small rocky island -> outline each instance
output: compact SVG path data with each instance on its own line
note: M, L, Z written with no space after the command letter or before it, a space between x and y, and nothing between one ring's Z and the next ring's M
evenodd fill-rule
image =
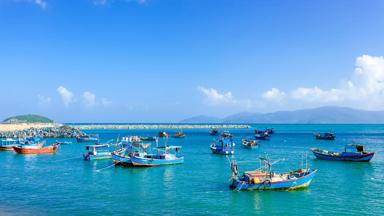
M5 119L0 125L0 138L21 138L33 136L40 136L46 138L73 138L86 134L78 129L65 125L57 123L50 119L46 117L38 115L34 115L23 115L10 117Z

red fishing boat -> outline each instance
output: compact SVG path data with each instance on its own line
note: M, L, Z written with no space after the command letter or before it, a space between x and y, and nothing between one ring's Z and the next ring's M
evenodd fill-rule
M24 145L13 147L13 149L14 151L19 154L55 154L58 149L60 144L56 143L54 144L46 147L38 146L22 146Z

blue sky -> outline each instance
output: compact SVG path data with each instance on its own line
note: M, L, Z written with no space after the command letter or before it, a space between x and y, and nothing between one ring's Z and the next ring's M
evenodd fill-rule
M0 0L0 30L1 119L14 114L33 113L43 114L62 122L174 122L197 114L223 116L240 112L264 112L330 105L346 106L381 111L384 104L384 1L359 1L349 0L329 1L217 0L30 0Z

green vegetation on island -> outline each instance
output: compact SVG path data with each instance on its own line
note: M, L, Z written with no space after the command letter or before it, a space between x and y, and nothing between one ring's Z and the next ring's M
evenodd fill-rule
M39 115L31 114L27 114L29 115L23 115L15 116L7 118L2 122L4 123L53 123L54 121L46 117Z

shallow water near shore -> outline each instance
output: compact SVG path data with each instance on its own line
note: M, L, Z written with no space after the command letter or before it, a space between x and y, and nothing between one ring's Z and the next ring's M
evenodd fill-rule
M248 214L321 215L329 214L342 215L384 215L384 125L251 125L256 128L274 127L276 132L269 141L261 141L259 149L253 150L241 149L240 139L252 135L253 129L242 129L230 130L236 141L235 157L239 164L240 171L251 170L259 167L258 156L266 153L272 160L285 159L272 167L276 173L300 168L302 155L308 151L308 162L312 168L319 169L309 189L294 191L260 191L234 192L229 189L230 168L226 157L210 153L209 146L213 139L206 129L193 129L183 130L188 136L183 139L168 139L168 145L182 145L186 163L180 165L149 168L135 168L113 167L111 160L84 162L82 158L86 144L78 143L72 139L72 144L61 146L56 155L17 155L12 152L0 152L0 215L83 215L102 214L125 215L129 214L138 215L150 214L157 215L244 215ZM368 150L377 152L370 163L355 163L316 160L309 150L312 146L335 151L341 151L347 143L363 143ZM86 133L99 133L103 142L124 135L155 136L158 130L93 130ZM314 139L313 132L331 131L336 133L336 141L320 141ZM48 143L52 143L57 139L49 139Z

